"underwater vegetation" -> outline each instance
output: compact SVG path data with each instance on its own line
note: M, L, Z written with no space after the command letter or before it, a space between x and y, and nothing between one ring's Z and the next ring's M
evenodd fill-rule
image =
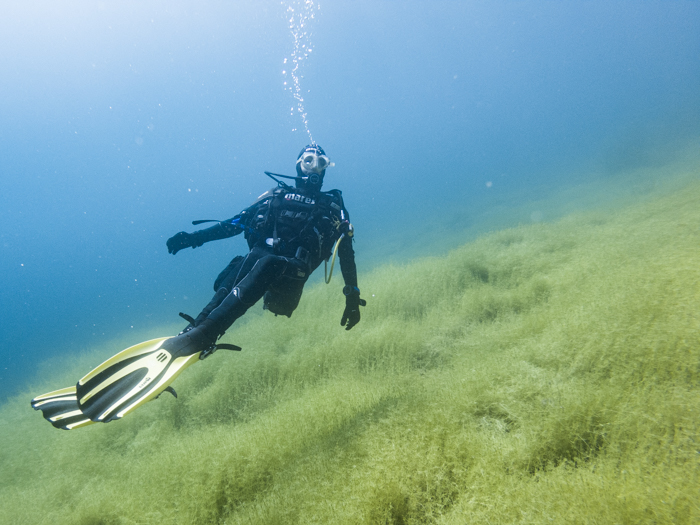
M645 198L623 208L574 213L552 224L540 223L489 233L443 256L379 267L361 276L362 295L368 300L360 325L348 333L340 328L339 282L310 287L292 319L256 316L231 328L224 341L243 346L243 353L222 351L187 370L174 384L180 397L164 396L117 422L67 432L54 429L28 406L31 396L68 385L117 349L76 357L67 369L53 370L29 391L0 407L0 523L103 524L223 524L340 523L344 524L583 523L699 523L700 517L700 186L696 171L691 182L670 194Z

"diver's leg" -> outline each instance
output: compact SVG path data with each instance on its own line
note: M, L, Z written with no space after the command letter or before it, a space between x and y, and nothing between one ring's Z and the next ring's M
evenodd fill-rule
M269 287L285 270L289 263L289 259L268 254L256 260L252 268L243 276L217 308L212 311L204 322L217 332L217 336L223 334L235 320L242 316L247 310L261 299Z
M241 277L228 295L200 322L193 328L164 342L162 348L178 355L190 355L198 351L204 351L213 347L220 336L241 316L262 297L272 282L279 278L291 264L289 259L272 255L262 250L252 250L242 268L240 273Z
M221 286L216 292L211 300L198 315L194 320L194 322L189 323L183 332L186 332L197 326L208 317L208 316L215 308L219 306L224 299L231 291Z
M214 283L214 291L217 292L222 286L228 288L230 291L230 287L225 284L231 280L231 279L236 277L245 259L245 256L236 256L227 266L217 277Z
M198 315L193 322L187 325L183 332L186 332L202 323L214 309L218 307L225 298L231 291L236 283L241 280L241 275L243 275L253 267L257 259L267 254L266 252L258 253L258 249L253 249L246 257L238 256L232 260L229 264L219 275L215 284L216 288L216 292L211 300Z

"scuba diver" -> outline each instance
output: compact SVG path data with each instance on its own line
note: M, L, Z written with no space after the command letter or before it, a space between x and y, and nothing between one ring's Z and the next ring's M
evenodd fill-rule
M168 251L173 255L188 247L196 248L207 242L231 237L243 233L250 249L248 255L235 257L216 279L214 286L215 294L210 302L195 319L182 314L190 323L181 334L183 342L189 339L199 345L212 345L240 317L253 305L264 297L264 308L277 315L291 316L298 304L306 281L321 262L330 258L336 246L345 285L343 292L347 303L340 324L349 330L360 321L360 307L366 302L360 298L352 244L353 230L340 190L320 191L326 170L331 164L323 149L315 143L304 148L297 158L295 184L293 188L275 178L275 174L266 173L278 182L278 186L262 194L253 204L231 219L219 221L212 227L192 233L180 232L167 240Z
M168 251L173 255L188 247L196 248L207 242L231 237L243 233L250 249L248 255L235 257L216 279L213 298L196 318L180 313L190 323L176 336L153 339L128 348L106 361L79 380L76 385L35 397L31 403L54 427L68 430L120 418L166 391L177 397L170 384L185 368L220 349L241 350L238 346L216 343L233 323L262 298L266 309L277 315L291 316L299 303L304 285L311 274L322 262L334 258L326 282L330 280L336 255L339 259L344 282L345 307L340 324L350 331L360 320L360 307L367 304L360 296L352 244L354 232L340 190L321 191L326 169L332 165L322 148L314 143L303 148L297 159L295 177L264 172L277 182L277 186L261 195L253 204L234 217L224 221L193 221L194 225L209 222L217 222L214 226L193 233L179 232L166 241ZM276 178L295 179L294 187Z

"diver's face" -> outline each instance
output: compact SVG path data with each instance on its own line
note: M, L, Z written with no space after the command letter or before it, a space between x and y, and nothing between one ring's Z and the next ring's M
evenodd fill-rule
M300 165L301 172L310 177L313 174L322 175L326 168L329 166L330 162L329 158L325 155L319 155L315 150L310 150L303 153L301 157L297 161Z

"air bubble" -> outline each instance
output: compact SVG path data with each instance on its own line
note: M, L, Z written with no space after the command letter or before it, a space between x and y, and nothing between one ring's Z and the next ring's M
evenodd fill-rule
M311 143L315 143L309 128L307 114L304 105L304 100L301 93L300 79L304 77L300 74L300 68L303 62L313 50L313 45L310 40L311 32L305 27L310 24L309 20L314 18L314 12L318 7L313 0L288 0L287 11L290 15L289 22L289 28L293 38L293 48L290 56L293 66L290 72L293 80L292 84L289 88L296 101L296 108L302 119L303 124ZM285 58L283 63L287 63L288 58ZM286 80L283 85L287 86ZM294 113L294 107L291 112Z

